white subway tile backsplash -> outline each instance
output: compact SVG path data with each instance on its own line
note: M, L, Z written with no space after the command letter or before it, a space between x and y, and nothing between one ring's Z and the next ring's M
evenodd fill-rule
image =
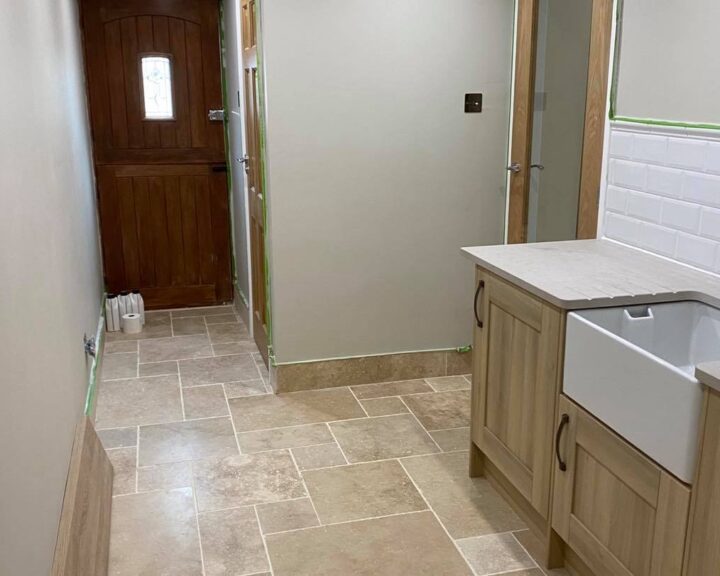
M668 145L667 164L669 165L686 169L701 170L704 168L707 146L706 141L689 138L668 138Z
M685 172L683 176L683 186L682 195L683 199L707 206L720 206L720 176L716 176L693 172Z
M624 187L639 190L643 190L645 186L647 168L645 164L620 160L610 160L610 169L613 184Z
M634 143L632 156L634 160L644 162L663 164L667 161L668 139L663 136L639 134L634 136Z
M699 233L703 236L711 238L716 240L720 240L720 210L709 208L704 208L702 211L702 215Z
M611 126L607 187L604 196L604 214L602 235L617 241L644 249L716 274L720 274L720 143L716 134L653 127L651 134L647 127L623 125L621 130Z
M692 233L697 233L700 227L701 211L701 207L691 203L669 199L663 199L663 203L661 223L668 227Z
M675 256L678 260L706 269L712 269L715 261L715 257L718 247L718 243L713 241L690 235L679 233L677 240L677 248Z
M646 191L665 196L677 198L681 197L682 190L683 172L676 169L657 166L647 166L647 176Z
M633 134L631 133L620 131L615 131L611 134L610 143L610 155L614 157L624 158L628 159L632 157L633 149Z

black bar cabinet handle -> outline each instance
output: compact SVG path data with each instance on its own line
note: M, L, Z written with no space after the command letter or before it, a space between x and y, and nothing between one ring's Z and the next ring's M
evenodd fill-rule
M562 459L560 453L560 443L563 429L569 422L570 418L568 414L564 413L561 418L561 420L556 433L555 442L555 450L559 468L563 472L567 470L567 465Z
M480 318L478 312L478 302L479 296L481 292L484 288L485 283L483 279L479 281L474 297L474 313L477 325L479 328L483 328L483 322Z

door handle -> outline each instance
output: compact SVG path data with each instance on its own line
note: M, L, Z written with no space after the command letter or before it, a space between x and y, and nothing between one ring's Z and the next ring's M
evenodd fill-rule
M236 159L239 163L244 165L244 169L247 174L250 170L250 166L249 157L246 153L242 158L238 158Z
M567 464L562 459L560 453L560 443L562 435L563 430L569 422L570 418L568 414L564 413L561 418L561 420L556 433L555 442L555 450L559 468L563 472L567 470Z
M541 171L545 169L544 165L540 164L531 164L530 168L536 168Z
M478 306L478 301L480 293L484 290L484 286L485 284L484 280L480 280L476 289L474 299L474 313L477 325L479 328L483 328L483 320L480 319L477 306Z
M519 163L515 162L511 164L505 168L512 173L519 173L521 170L521 166Z

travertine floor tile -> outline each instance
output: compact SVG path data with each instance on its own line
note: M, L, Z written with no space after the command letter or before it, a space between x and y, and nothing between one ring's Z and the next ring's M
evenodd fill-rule
M141 341L139 345L140 353L140 362L143 363L196 358L212 356L212 350L207 335L193 335L168 338L163 338Z
M173 318L172 321L173 336L181 336L199 334L206 334L206 326L204 317Z
M252 453L270 450L300 447L335 442L326 424L314 424L238 433L238 442L243 453Z
M120 341L108 342L104 345L103 356L107 355L121 353L138 353L138 345L137 341L132 341Z
M235 342L246 340L251 340L251 338L248 331L243 324L235 322L236 323L212 324L208 325L207 329L210 336L210 340L213 345L224 343Z
M408 380L404 381L357 385L351 387L358 399L364 399L411 394L426 392L432 392L432 388L423 380L420 379L416 380Z
M137 427L131 427L119 428L102 430L96 431L104 448L107 450L115 448L129 447L137 445Z
M135 351L130 353L122 353L110 354L103 357L102 368L102 380L109 380L133 378L137 376L138 355Z
M483 576L525 569L531 569L535 567L535 563L514 537L510 534L494 534L459 540L458 545L466 558L478 576Z
M216 344L212 345L214 355L217 356L233 355L238 354L250 354L257 350L257 346L253 340L246 340L238 342L233 342Z
M364 411L347 388L338 388L313 391L297 392L288 394L255 396L244 398L236 398L229 401L231 412L238 432L329 421L365 417Z
M234 313L232 305L221 305L223 306L200 307L186 308L174 310L172 312L172 318L181 318L199 316L209 316L229 314Z
M350 462L360 462L439 452L438 448L424 429L420 426L411 414L370 418L337 422L330 424L332 430L341 448Z
M263 571L269 568L267 559L255 512L252 506L234 509L202 513L198 516L206 576L229 576L251 574Z
M468 473L468 455L464 451L403 459L401 462L452 537L459 538L525 529L524 524L496 491L482 478L469 478Z
M222 385L209 385L190 388L184 388L182 392L186 419L190 419L225 416L229 415L223 387Z
M224 458L219 460L202 460L193 462L193 475L199 511L204 511L222 509L264 503L302 497L306 495L304 486L290 455L287 451L275 451L256 454L246 454Z
M471 402L469 389L428 394L421 394L403 397L403 399L409 408L417 417L427 430L445 429L469 426L470 422L470 410Z
M139 376L154 376L161 375L178 374L178 362L173 360L173 361L160 362L148 363L139 365Z
M241 382L229 382L224 385L227 397L230 398L234 398L266 394L268 393L265 383L260 379Z
M470 443L470 428L467 427L453 429L432 431L429 433L444 452L448 452L462 450L468 450Z
M231 421L227 418L213 418L141 427L139 434L139 466L145 466L205 458L217 458L237 454L238 450Z
M299 470L308 470L333 466L343 465L347 463L336 443L332 443L303 447L293 449L292 452Z
M335 576L342 575L365 576L395 576L402 575L425 576L472 576L469 568L430 511L326 526L266 536L274 576Z
M469 390L471 387L470 382L462 376L445 376L447 377L426 378L427 383L431 385L436 392L441 392L455 390Z
M239 321L238 317L234 314L219 314L217 315L209 315L205 317L205 320L208 325L212 324L231 323L238 323Z
M421 496L414 487L410 479L397 461L393 460L307 471L303 475L308 490L322 524L327 524L422 510L428 508Z
M106 343L111 343L123 341L137 341L156 338L168 337L172 336L170 316L169 312L146 312L146 322L141 332L137 334L127 334L120 331L106 333Z
M294 500L290 500L259 505L257 507L258 516L263 533L265 534L311 527L319 525L319 521L309 498L301 498Z
M176 463L161 464L138 468L138 491L165 490L192 486L192 474L190 462L174 462Z
M187 488L178 490L151 492L118 497L113 499L112 514L112 533L108 574L112 576L168 575L177 576L199 576L202 572L200 550L192 491Z
M381 416L405 413L409 411L406 406L399 397L384 397L372 399L361 400L361 404L369 416Z
M114 470L113 479L113 496L134 493L136 490L136 462L137 452L135 447L111 449L106 451Z
M234 355L179 361L180 376L184 387L200 385L252 380L260 378L251 354Z
M114 428L175 421L182 419L182 413L179 384L177 376L160 376L123 380L118 380L100 383L98 387L98 395L96 413L96 428Z

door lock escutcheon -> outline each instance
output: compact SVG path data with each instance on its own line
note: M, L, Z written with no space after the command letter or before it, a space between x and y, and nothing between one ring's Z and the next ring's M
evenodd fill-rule
M515 162L511 164L505 168L510 172L516 174L514 173L519 173L521 170L521 166L519 163Z

